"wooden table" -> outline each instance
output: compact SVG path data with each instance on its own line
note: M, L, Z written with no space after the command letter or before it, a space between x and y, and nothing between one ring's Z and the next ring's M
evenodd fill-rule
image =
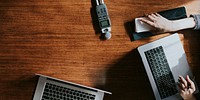
M0 100L31 100L33 96L38 77L36 77L34 73L38 73L85 85L102 89L112 92L114 94L105 96L105 100L153 100L154 98L149 82L142 63L136 48L141 45L167 35L169 34L164 34L136 41L131 41L126 27L126 23L131 21L135 18L150 13L182 6L186 6L188 14L200 13L200 0L106 0L105 2L108 8L112 24L112 38L107 41L100 41L98 32L99 33L97 20L95 20L95 0L1 0L0 3L0 80ZM193 72L196 77L196 80L200 82L200 51L199 45L200 41L200 31L185 30L179 32L183 35L184 46L188 59L190 65Z

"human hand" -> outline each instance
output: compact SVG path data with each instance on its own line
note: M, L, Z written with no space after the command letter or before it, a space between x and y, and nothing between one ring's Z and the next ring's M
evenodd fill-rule
M188 75L187 75L185 80L182 76L179 76L179 84L178 85L180 89L180 94L183 98L185 100L196 100L196 99L193 94L194 93L196 89L193 81L190 79Z
M156 29L152 31L160 32L164 32L162 33L167 32L171 32L175 31L173 23L174 22L163 17L159 14L158 13L154 13L154 14L147 15L146 18L139 18L139 20L145 23L146 23L151 26L155 28Z

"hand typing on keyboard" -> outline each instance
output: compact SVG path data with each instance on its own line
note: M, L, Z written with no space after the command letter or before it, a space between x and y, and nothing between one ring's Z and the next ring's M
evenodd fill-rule
M188 75L187 75L185 80L182 76L179 76L179 85L178 83L180 90L180 94L183 98L185 100L196 100L195 96L193 94L196 89L194 84L192 80L190 79Z

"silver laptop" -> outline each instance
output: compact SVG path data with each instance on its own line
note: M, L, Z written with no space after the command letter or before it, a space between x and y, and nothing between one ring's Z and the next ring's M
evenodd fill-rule
M39 76L39 78L35 92L33 99L34 100L103 100L104 95L105 93L110 94L112 93L105 91L93 88L78 84L66 81L51 77L39 74L35 74Z
M179 75L181 75L185 78L187 74L188 75L192 78L193 76L191 71L190 70L189 65L187 61L186 55L181 42L178 34L176 32L175 34L168 36L150 43L146 44L142 46L138 47L138 50L142 59L144 66L150 82L152 88L155 96L156 100L178 100L182 99L180 95L179 94L178 81ZM198 91L198 87L195 92L196 94Z

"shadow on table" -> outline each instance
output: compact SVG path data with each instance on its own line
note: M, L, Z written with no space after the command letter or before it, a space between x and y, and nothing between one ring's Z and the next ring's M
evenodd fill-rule
M113 95L105 95L105 99L104 100L146 100L154 100L153 92L152 92L150 84L144 68L138 52L136 49L134 49L127 54L116 63L113 65L111 65L110 70L109 68L106 74L106 82L105 86L97 86L97 88L99 88L107 90L113 93L111 94ZM144 95L145 93L145 97Z
M101 33L98 21L98 18L96 12L96 0L91 0L91 5L92 5L90 9L91 16L92 20L93 28L95 32L96 35L100 35Z
M1 90L1 92L4 91L2 97L3 98L7 98L7 100L31 100L33 97L35 88L37 84L37 79L39 78L34 75L25 75L27 76L23 76L16 78L18 79L12 80L11 80L8 82L1 83L1 85L6 89Z

